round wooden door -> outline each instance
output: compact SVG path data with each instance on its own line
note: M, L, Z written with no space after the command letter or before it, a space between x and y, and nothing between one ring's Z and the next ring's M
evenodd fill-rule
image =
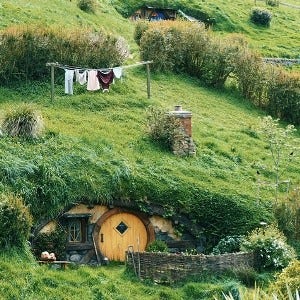
M145 227L142 221L136 216L130 213L122 212L113 215L106 219L101 226L99 234L99 248L103 256L107 256L110 260L121 261L125 261L125 253L128 249L128 247L132 246L134 251L144 251L146 247L147 243L147 232Z

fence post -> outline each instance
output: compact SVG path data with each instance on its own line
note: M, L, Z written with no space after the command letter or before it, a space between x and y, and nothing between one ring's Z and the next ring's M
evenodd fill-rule
M149 100L151 96L150 87L150 68L149 63L146 64L147 72L147 94Z
M55 65L51 64L51 101L53 104L54 100L54 66Z
M50 66L51 78L51 102L54 102L54 67L58 64L56 63L46 63L46 66Z

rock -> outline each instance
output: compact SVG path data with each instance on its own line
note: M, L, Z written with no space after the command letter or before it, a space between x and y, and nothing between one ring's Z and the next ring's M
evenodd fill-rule
M74 254L70 256L69 260L72 262L80 262L80 261L82 258L82 256L78 254Z

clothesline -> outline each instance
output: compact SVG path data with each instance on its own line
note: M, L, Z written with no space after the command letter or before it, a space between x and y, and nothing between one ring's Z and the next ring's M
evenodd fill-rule
M100 71L100 72L113 70L118 68L119 69L125 69L133 67L141 66L142 65L146 65L147 71L147 94L149 99L150 97L150 69L149 64L153 63L151 62L153 61L141 61L143 62L139 62L129 65L119 66L111 68L85 68L80 66L76 66L64 65L57 62L46 63L46 66L51 67L51 102L55 101L54 100L54 68L58 68L68 70L87 71L91 71L95 70Z
M153 63L153 61L141 61L143 62L139 62L129 65L123 65L114 67L98 68L91 68L78 66L64 65L57 62L50 63L46 63L46 66L51 66L56 67L61 69L80 70L111 70L115 68L120 68L124 69L138 66L143 65L145 65Z

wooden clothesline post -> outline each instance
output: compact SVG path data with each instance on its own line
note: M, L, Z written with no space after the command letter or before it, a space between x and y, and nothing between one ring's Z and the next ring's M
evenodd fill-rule
M46 66L50 66L51 70L50 68L51 76L51 103L55 102L54 101L54 68L58 66L58 63L46 63Z
M151 96L150 89L150 68L149 63L146 64L147 72L147 94L149 100Z
M134 67L142 65L146 65L147 75L147 96L149 100L151 96L151 91L150 72L150 67L149 65L154 62L152 61L144 61L146 62L141 62L130 65L121 66L122 69ZM54 86L55 82L54 77L54 68L56 67L63 68L63 67L67 68L71 66L65 66L58 64L60 63L54 62L56 63L46 63L46 66L50 67L51 77L51 103L55 102L54 101ZM78 67L78 69L83 69L85 68ZM71 68L75 68L77 67L73 67Z

